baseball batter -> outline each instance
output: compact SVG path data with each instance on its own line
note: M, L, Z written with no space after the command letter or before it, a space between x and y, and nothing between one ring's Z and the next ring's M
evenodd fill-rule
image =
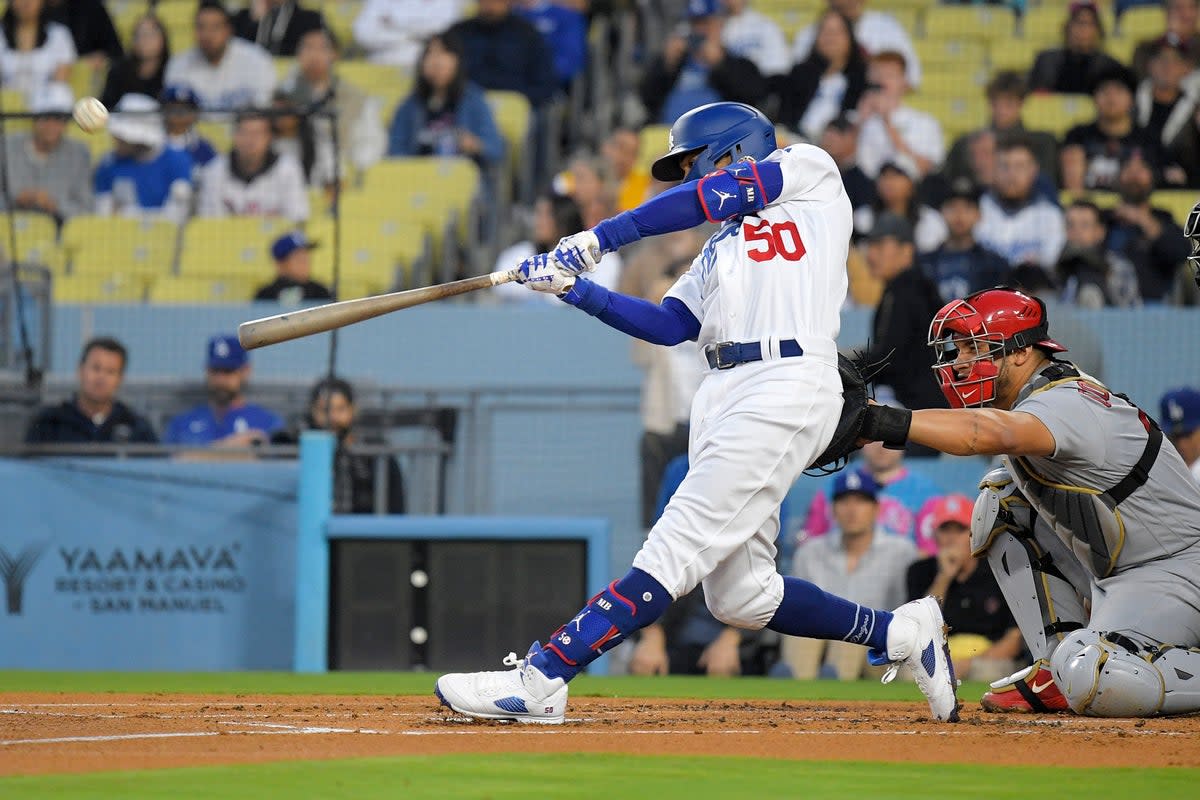
M711 612L725 624L751 629L766 627L790 635L850 641L871 647L876 663L908 663L937 720L957 720L956 684L948 658L940 609L933 597L914 601L892 612L866 608L826 593L811 583L779 575L774 567L780 505L790 486L832 440L842 405L835 339L847 289L846 260L852 225L851 209L836 164L823 150L803 144L777 150L773 124L755 108L737 103L715 103L687 112L672 126L669 150L652 169L658 180L685 182L644 204L561 241L554 253L537 255L521 264L522 283L533 290L551 293L620 331L663 346L693 339L703 346L710 368L691 408L690 470L634 561L630 572L601 591L542 648L536 641L522 660L510 653L507 671L444 675L436 683L438 698L456 712L475 717L553 723L563 721L569 681L593 660L660 616L669 604L702 583ZM577 276L593 268L601 255L648 236L692 228L707 220L722 225L659 305L613 292Z
M1105 717L1134 717L1200 711L1200 491L1181 458L1148 415L1057 355L1067 349L1049 336L1045 305L1016 289L986 290L946 305L933 319L929 339L939 358L934 370L952 409L913 411L875 409L889 419L885 443L895 446L908 439L948 453L1003 455L1004 467L985 476L972 521L972 544L976 555L986 554L1036 664L994 685L981 702L988 711L1068 711Z

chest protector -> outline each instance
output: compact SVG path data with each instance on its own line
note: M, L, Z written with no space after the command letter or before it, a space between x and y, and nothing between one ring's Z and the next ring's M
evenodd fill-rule
M1119 506L1148 480L1150 471L1161 449L1163 434L1155 422L1124 395L1111 393L1095 379L1082 374L1070 363L1056 362L1039 373L1019 394L1014 409L1027 398L1065 383L1079 382L1108 397L1116 397L1137 411L1139 420L1147 433L1147 442L1139 459L1126 476L1111 487L1086 487L1061 484L1041 475L1025 457L1007 457L1012 477L1028 501L1042 518L1049 523L1085 566L1099 579L1113 574L1125 539L1125 527Z

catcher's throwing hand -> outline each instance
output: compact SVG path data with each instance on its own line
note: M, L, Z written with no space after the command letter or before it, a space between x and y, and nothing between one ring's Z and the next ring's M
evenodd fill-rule
M518 267L519 276L517 281L535 291L561 295L570 290L575 281L574 277L563 270L551 255L544 253L527 258Z
M602 255L598 238L592 231L588 230L565 237L560 240L553 253L554 258L568 274L573 275L594 271Z

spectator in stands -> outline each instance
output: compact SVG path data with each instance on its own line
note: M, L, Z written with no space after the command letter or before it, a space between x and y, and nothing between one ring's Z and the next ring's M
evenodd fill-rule
M973 233L980 220L981 189L968 178L964 177L951 182L940 209L948 232L945 242L934 251L922 257L920 266L925 275L934 282L943 301L948 302L987 288L1004 284L1008 279L1009 266L1001 256L979 243Z
M93 181L97 214L131 216L158 215L175 222L182 222L190 213L193 192L191 160L187 154L166 146L166 135L155 99L139 94L126 94L108 120L108 129L114 141L114 150L102 158L96 170Z
M467 155L484 166L498 163L505 158L505 142L497 127L490 108L480 87L467 78L463 41L457 35L448 33L431 36L420 59L413 93L397 108L390 127L388 156Z
M883 296L874 314L868 362L885 364L874 378L878 384L891 386L898 401L909 409L943 408L947 405L936 381L930 378L934 355L927 344L929 322L943 304L936 287L915 264L913 229L907 218L885 211L876 220L867 240L867 263L873 276L885 284Z
M1180 387L1166 392L1160 400L1160 422L1163 429L1189 468L1194 479L1200 484L1200 392L1191 387Z
M888 211L905 218L913 227L915 245L918 253L926 253L939 247L946 238L948 231L942 216L936 211L918 200L916 194L917 168L911 159L898 154L881 165L876 183L877 199L875 203L857 208L854 214L854 225L857 236L868 236L879 213Z
M303 8L297 0L250 0L249 4L234 15L232 19L233 32L239 38L255 43L274 57L292 57L296 55L300 40L308 32L325 28L325 21L320 11Z
M276 154L272 149L272 121L261 112L245 111L237 115L231 152L217 157L203 170L198 212L202 216L246 216L281 217L300 224L307 220L310 210L301 166L288 154Z
M836 476L833 488L833 515L838 528L828 535L803 542L796 548L790 575L815 583L830 592L870 607L875 603L893 606L906 600L905 576L907 568L918 556L912 540L884 533L877 525L879 487L870 475L850 468ZM852 680L860 677L866 664L864 649L843 643L784 637L780 652L795 678L808 679L818 676L823 662L831 665L838 679Z
M946 158L942 173L949 183L965 177L982 186L990 185L992 176L986 165L994 161L995 138L1015 134L1023 134L1031 144L1040 169L1040 177L1048 182L1048 188L1053 191L1058 169L1057 143L1053 134L1043 131L1029 131L1024 126L1021 115L1027 92L1025 80L1017 71L998 71L987 85L986 91L990 112L989 124L985 127L964 135L955 141ZM991 155L975 153L982 148L991 151ZM989 140L985 142L979 141L985 137Z
M73 107L73 97L69 88L54 82L36 97L30 110L35 115L30 133L10 133L6 136L7 176L9 191L0 195L0 208L6 208L9 195L15 208L47 213L60 222L75 215L90 212L93 207L90 155L86 144L63 136Z
M387 143L381 117L381 106L378 99L367 95L358 88L341 80L334 72L334 65L338 57L337 43L329 30L323 28L307 32L300 38L295 69L284 79L281 88L290 101L302 108L318 111L337 110L338 142L344 164L361 173L383 157ZM333 162L333 121L326 115L309 116L317 160L330 166Z
M1023 640L987 561L973 557L970 530L974 502L962 494L953 494L937 499L929 515L929 522L937 547L936 554L910 564L906 577L907 593L905 601L931 595L941 598L946 621L951 631L948 642L956 675L963 679L991 681L1009 674L1016 668L1015 661L1023 651Z
M78 390L72 397L58 405L41 407L26 431L25 442L33 444L116 443L157 443L157 437L149 422L117 399L127 364L127 350L118 340L107 337L97 337L84 344L78 367Z
M1061 210L1055 202L1038 193L1036 189L1039 171L1033 147L1023 133L1003 137L997 144L995 176L991 187L980 200L980 221L975 230L976 237L982 245L1002 256L1012 268L1026 271L1031 266L1039 267L1049 275L1065 242L1065 223Z
M856 110L867 86L867 61L854 36L853 26L849 19L837 11L827 10L818 21L815 44L807 58L793 67L786 79L778 83L780 99L778 121L790 129L801 133L814 142L819 140L827 124L840 115Z
M792 59L785 36L777 24L767 16L750 7L750 0L721 0L726 17L722 32L722 43L727 51L736 56L748 59L754 63L762 75L768 77L785 75L792 66Z
M723 20L719 13L718 0L691 0L687 6L688 21L687 28L678 30L669 36L661 52L646 69L639 88L640 97L651 119L669 125L685 112L703 104L720 101L736 101L758 106L766 96L767 84L754 62L727 51L722 41Z
M522 261L536 254L553 250L560 238L585 229L578 208L570 197L547 193L538 197L534 204L529 234L529 238L511 245L500 252L496 262L495 270L509 270ZM540 297L533 296L518 285L510 283L497 286L492 294L497 298L513 303L548 302Z
M1161 167L1160 147L1136 125L1133 112L1135 82L1131 70L1118 66L1097 76L1092 89L1097 115L1093 122L1072 127L1065 136L1060 153L1062 188L1073 191L1092 190L1110 191L1115 189L1118 171L1123 160L1135 149L1142 150L1156 167Z
M1200 18L1200 0L1167 0L1163 5L1165 16L1165 28L1163 36L1181 44L1187 50L1194 61L1200 62L1200 31L1196 28ZM1149 62L1156 48L1159 37L1138 43L1133 56L1133 68L1139 77L1146 77L1149 71Z
M513 0L479 0L477 16L457 22L447 32L447 38L456 38L463 43L464 58L468 78L484 89L514 91L524 94L534 107L539 107L551 99L557 88L556 72L548 66L554 63L553 53L533 25L513 12Z
M270 442L270 436L283 428L283 419L267 408L246 402L244 393L251 371L248 355L234 334L221 334L211 337L207 343L206 374L207 402L174 417L169 421L163 440L166 444L223 447L245 447Z
M300 165L305 182L314 189L333 184L334 174L332 151L318 154L312 129L311 119L304 116L302 107L281 90L276 90L272 99L271 136L271 151L279 156L286 156ZM325 160L322 156L328 156L330 160Z
M858 127L850 114L839 114L825 128L820 139L820 146L830 154L838 165L844 185L853 208L857 209L875 203L877 199L876 184L862 169L858 163Z
M197 177L200 170L212 161L217 155L215 148L209 140L196 132L195 125L199 116L199 98L189 86L179 85L166 87L160 97L164 118L168 146L187 153L192 163L193 177Z
M910 540L923 552L933 552L933 543L920 535L920 512L929 501L942 494L941 488L931 479L918 469L913 469L905 463L903 450L889 449L877 442L863 446L861 459L854 467L872 477L879 488L876 526L886 533ZM827 534L834 526L831 510L832 496L824 490L815 494L806 513L802 531L802 539L813 538Z
M102 0L46 0L48 20L64 25L71 32L74 45L79 58L90 63L92 67L98 69L122 57L123 50L121 42L112 20Z
M905 57L897 51L883 51L872 56L868 68L868 88L863 94L858 106L860 132L858 146L858 162L867 176L876 177L882 164L898 155L908 156L915 163L920 178L937 169L945 155L941 126L933 116L904 105L904 98L909 89L905 71Z
M1056 265L1057 284L1062 287L1060 301L1091 309L1102 308L1106 306L1129 307L1140 304L1138 278L1133 266L1127 259L1109 250L1105 244L1108 232L1104 213L1092 202L1081 198L1073 201L1065 210L1066 242Z
M26 97L27 103L31 103L49 82L66 82L77 55L71 33L65 26L50 20L49 10L45 8L43 0L10 0L0 22L0 31L3 35L0 41L0 83L4 88L22 91Z
M266 106L275 87L275 68L269 54L256 44L234 37L231 18L226 8L217 0L201 0L195 15L196 46L170 58L164 78L165 84L190 86L200 98L203 110L226 111L249 106Z
M908 33L896 18L887 13L866 10L867 0L828 0L828 8L842 14L853 23L856 40L870 57L885 52L899 53L902 57L908 85L914 89L921 85L921 70L918 58ZM806 60L816 38L816 25L809 25L798 34L793 49L794 62L800 63Z
M640 139L636 131L625 127L618 127L610 134L601 147L601 153L617 185L617 199L616 208L618 212L630 210L648 199L651 179L646 169L638 163L641 146Z
M427 37L447 29L461 17L466 5L465 0L440 0L433 2L426 0L367 0L353 23L353 39L373 63L393 65L408 71L417 62Z
M1155 176L1151 165L1135 150L1125 159L1120 168L1117 184L1120 201L1113 210L1107 243L1108 248L1129 260L1136 272L1141 299L1147 303L1159 303L1167 300L1174 287L1175 278L1190 252L1189 244L1169 211L1151 206L1151 196L1155 186Z
M1075 94L1090 94L1097 77L1121 65L1103 51L1105 34L1097 6L1089 0L1078 0L1069 4L1067 17L1063 30L1063 47L1045 50L1038 54L1029 75L1030 90Z
M157 98L163 90L166 65L170 58L170 51L168 33L162 21L152 13L148 13L135 24L132 34L132 46L129 54L114 63L109 70L100 100L108 108L114 108L125 94L134 93Z
M258 289L254 297L255 301L274 301L286 306L297 306L306 301L317 300L331 301L335 299L329 288L311 278L311 264L310 251L318 246L309 241L302 231L292 231L279 236L271 245L271 253L276 269L276 280Z
M1145 133L1147 139L1170 153L1184 147L1190 122L1200 104L1200 73L1196 73L1196 54L1181 43L1168 37L1164 37L1156 42L1148 63L1148 75L1137 88L1135 96L1136 123ZM1170 182L1180 184L1186 181L1186 174Z
M568 89L571 83L586 67L588 52L587 34L588 20L584 13L563 3L549 0L518 0L517 13L533 25L542 36L552 55L559 89Z

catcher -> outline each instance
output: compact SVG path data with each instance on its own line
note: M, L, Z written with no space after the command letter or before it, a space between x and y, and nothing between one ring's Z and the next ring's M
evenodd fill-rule
M975 506L971 532L973 553L986 556L1036 663L993 685L981 700L985 710L999 712L1071 712L1104 717L1139 717L1200 711L1200 491L1174 447L1165 446L1157 423L1135 405L1057 356L1067 349L1050 337L1044 303L1020 291L998 287L949 303L934 316L928 339L938 358L933 368L951 409L909 411L872 404L862 415L861 438L900 448L909 440L955 455L1001 455L1004 466L985 475Z

